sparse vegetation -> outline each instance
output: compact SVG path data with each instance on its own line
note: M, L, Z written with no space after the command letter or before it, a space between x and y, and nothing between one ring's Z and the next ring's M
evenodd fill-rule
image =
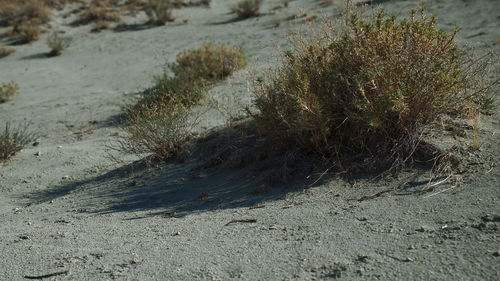
M39 39L41 32L40 25L45 24L50 20L51 16L50 10L44 3L33 0L21 0L19 1L5 1L0 3L0 26L11 27L12 28L5 31L5 35L9 37L18 37L18 43L28 43Z
M36 135L30 131L27 125L16 127L12 127L10 123L6 121L4 128L0 132L0 163L5 161L11 157L16 153L21 150L24 146L36 139Z
M237 18L240 19L246 19L252 17L258 16L259 14L260 7L263 1L261 0L244 0L240 2L239 2L232 7L232 12L237 14Z
M15 49L6 48L4 47L0 47L0 58L6 57L7 56L15 52Z
M257 96L255 102L256 113L252 113L258 130L279 148L295 147L329 157L355 155L364 156L365 164L375 164L380 167L388 164L391 168L400 167L411 158L415 150L419 149L426 128L433 125L440 116L451 113L464 115L477 108L492 86L498 85L498 80L487 84L489 64L487 60L476 60L459 49L454 41L457 31L449 33L436 28L436 17L427 17L423 10L418 13L413 11L409 19L399 21L393 16L387 16L381 10L369 17L363 17L359 11L350 6L344 17L344 27L340 32L337 25L327 21L309 40L301 36L294 37L292 49L284 54L283 65L271 79L257 79L255 88Z
M210 42L198 49L181 52L177 57L176 63L169 65L174 75L169 76L166 70L162 76L156 77L156 85L145 94L136 105L127 110L127 119L125 127L128 136L121 139L120 149L124 151L138 154L147 152L152 153L155 158L162 159L182 156L189 145L189 141L192 137L192 128L197 125L198 120L191 110L192 106L199 103L203 97L208 87L246 65L245 57L239 48L226 44L218 44Z
M0 88L0 103L3 103L9 100L10 98L19 94L19 88L17 84L13 81L12 81L8 83L3 83Z
M47 42L48 45L51 50L49 54L49 56L57 56L62 54L63 50L65 50L69 46L71 42L71 38L65 37L60 36L57 32L54 32L48 37Z
M144 10L149 18L149 24L156 25L164 25L168 22L174 21L175 17L173 16L171 11L172 7L176 5L176 2L171 0L149 0Z
M120 22L121 18L117 11L109 7L108 3L97 0L93 0L88 8L83 11L80 15L78 19L72 24L77 25L85 25L91 23L95 23L95 27L92 31L100 31L109 27L110 22Z

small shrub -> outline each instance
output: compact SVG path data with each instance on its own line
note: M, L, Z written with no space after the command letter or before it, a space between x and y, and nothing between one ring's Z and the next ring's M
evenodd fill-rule
M232 12L237 14L238 19L246 19L252 17L258 16L259 14L260 6L262 2L262 0L243 0L232 7Z
M107 28L110 22L117 22L121 20L120 16L116 10L109 8L105 2L96 1L94 0L87 9L86 8L79 17L73 24L76 25L85 25L93 22L96 23L96 27L93 31L99 31L103 29Z
M149 24L158 25L164 25L168 22L171 22L175 20L175 18L172 14L171 8L176 4L170 0L149 0L149 1L144 10L149 18Z
M157 104L146 107L144 106L133 109L128 112L125 127L127 135L119 140L119 149L127 153L138 154L151 153L154 158L159 159L180 158L185 152L189 145L189 141L192 137L192 127L197 123L190 119L191 115L188 107L171 99L169 103Z
M9 100L10 98L19 94L19 88L17 84L13 81L12 81L8 83L3 83L0 88L0 103L3 103Z
M328 156L366 155L379 165L389 164L393 167L399 167L411 157L419 145L427 126L432 126L441 115L453 113L464 114L467 108L476 108L478 102L493 86L485 84L487 80L486 65L484 61L476 61L458 49L454 40L457 32L448 33L436 28L436 17L427 18L423 10L419 15L412 11L410 19L397 21L395 16L387 17L381 10L366 19L357 11L345 13L344 29L339 32L336 25L329 22L324 23L320 32L315 32L310 41L300 36L296 37L292 49L284 54L284 64L273 77L266 81L259 79L256 83L256 95L255 106L258 112L253 114L259 131L281 148L298 147L304 150Z
M177 57L176 63L170 65L174 76L168 75L166 70L162 76L156 77L156 85L126 112L127 118L125 129L127 136L121 140L119 149L126 152L138 154L149 152L159 159L164 159L182 156L190 143L192 128L197 125L199 120L192 114L191 107L199 102L203 98L208 87L246 65L246 59L240 49L227 44L205 43L202 48L181 52Z
M11 49L2 47L0 47L0 58L6 57L6 56L10 55L10 54L15 52L15 49Z
M10 123L6 121L4 129L0 131L0 163L5 161L11 157L16 153L21 150L24 146L36 139L36 135L30 131L27 125L18 127L11 127Z
M69 46L71 42L71 38L66 37L62 37L56 32L54 32L48 37L47 42L48 45L51 50L49 54L49 56L57 56L62 54L63 50L64 50L69 47Z
M138 103L143 104L160 103L167 102L173 96L178 97L177 100L187 105L196 103L203 97L206 87L217 81L221 80L238 70L246 66L246 59L241 49L228 44L211 42L205 44L200 48L182 52L177 55L176 63L170 64L170 68L175 76L171 77L166 70L162 76L156 77L156 84L150 92L150 94L145 96L143 100Z
M47 23L51 17L51 13L49 8L45 4L40 2L37 0L18 0L12 1L5 1L0 3L0 26L15 26L28 23L32 25L38 25Z

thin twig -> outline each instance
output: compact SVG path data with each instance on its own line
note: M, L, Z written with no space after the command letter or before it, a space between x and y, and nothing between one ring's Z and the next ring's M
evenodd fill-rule
M267 205L264 204L259 205L253 206L249 208L251 210L261 208L263 208Z
M450 190L455 188L457 186L453 186L449 188L443 190L429 195L424 198L428 198L436 195Z
M57 272L44 275L37 276L33 276L25 275L24 278L29 279L42 279L51 277L59 275L68 274L69 272L69 270L64 270L66 271Z
M256 223L257 221L257 219L236 219L231 221L224 225L227 226L233 223Z

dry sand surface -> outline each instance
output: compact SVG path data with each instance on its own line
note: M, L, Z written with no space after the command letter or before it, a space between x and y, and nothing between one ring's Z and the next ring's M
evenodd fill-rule
M63 30L74 40L62 56L47 58L46 32L38 42L17 46L14 54L0 60L0 82L14 81L20 85L20 95L0 106L0 124L9 119L16 124L28 119L40 135L37 146L28 146L0 167L0 280L22 280L26 277L68 271L47 280L326 280L500 280L500 225L499 114L481 118L481 151L469 150L471 130L462 140L463 173L433 188L428 185L429 171L415 169L377 181L368 181L362 176L354 180L336 178L310 186L319 175L295 179L286 184L267 185L266 166L253 165L233 170L222 165L191 174L199 159L195 155L185 163L170 162L149 169L137 156L120 154L107 148L121 133L116 124L122 113L121 106L152 84L152 77L162 72L165 62L173 62L180 51L196 47L209 40L241 45L249 60L248 66L216 86L209 94L220 100L231 97L234 108L249 103L252 97L248 84L248 74L278 64L276 46L286 47L286 33L300 27L304 19L288 20L299 14L340 16L340 0L328 7L315 0L291 0L289 8L281 8L281 1L264 1L262 16L236 22L229 9L233 0L213 0L210 8L192 7L175 10L177 21L160 27L90 33L91 26L71 27L71 18L63 18L67 10L57 12L51 24L53 29ZM459 46L472 45L479 54L491 49L500 50L500 0L378 0L379 4L389 11L403 16L420 3L439 17L439 26L447 30L460 27ZM207 111L202 127L210 128L224 123L223 115ZM130 23L143 23L145 16L125 19ZM226 223L238 219L257 220L253 222ZM282 20L280 27L274 27L278 19Z

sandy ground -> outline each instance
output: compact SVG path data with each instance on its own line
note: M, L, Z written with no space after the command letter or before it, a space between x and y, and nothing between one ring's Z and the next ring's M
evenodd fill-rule
M425 193L417 192L428 188L428 171L415 169L380 181L368 181L362 177L347 180L336 178L311 186L317 175L270 187L266 184L266 169L257 165L236 169L222 165L191 174L201 159L195 155L185 163L167 163L151 169L135 156L122 155L105 148L116 140L121 106L152 84L153 75L160 74L166 61L173 62L178 51L199 46L207 40L228 42L242 46L249 59L250 65L214 88L210 94L221 100L232 96L236 104L245 104L252 100L247 81L249 71L258 72L277 63L275 46L286 46L286 32L300 27L302 20L286 20L301 13L340 15L339 0L332 6L322 6L319 0L292 0L289 8L279 8L281 1L265 1L262 17L235 22L228 8L234 1L214 0L211 8L185 8L174 11L180 19L168 26L118 32L111 30L89 34L90 26L70 27L71 17L64 19L61 11L52 23L53 28L65 31L74 40L63 56L47 58L46 34L37 42L16 47L16 53L0 60L0 82L15 81L20 85L20 95L0 106L0 120L18 123L29 120L40 135L38 146L28 146L0 168L0 280L25 280L24 276L36 276L69 270L67 274L55 276L49 280L326 280L500 280L500 239L499 168L500 144L498 140L499 115L485 116L481 119L481 152L469 150L471 131L462 141L463 173ZM491 49L500 50L500 0L429 0L425 1L379 0L382 7L402 16L420 3L439 16L439 26L447 30L460 27L459 45L473 45L478 53ZM202 126L209 127L224 124L223 116L209 111ZM226 223L238 219L255 219L253 223ZM283 19L279 28L273 27L278 19ZM374 198L363 197L387 191ZM127 21L141 23L141 17ZM110 159L110 154L121 161Z

